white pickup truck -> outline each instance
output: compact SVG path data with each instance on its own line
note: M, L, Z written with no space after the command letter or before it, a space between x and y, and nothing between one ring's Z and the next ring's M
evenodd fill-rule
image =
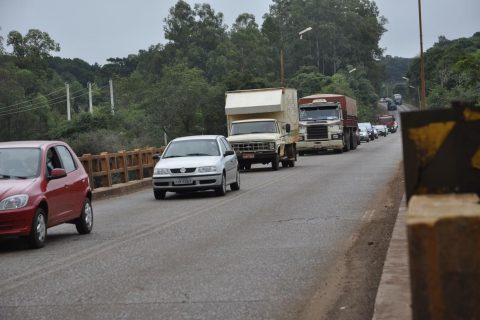
M236 152L240 168L246 170L250 169L252 164L257 163L267 164L271 163L273 170L278 170L280 162L283 167L293 167L297 158L296 144L298 140L298 123L297 90L287 88L272 88L270 89L257 89L226 92L225 112L227 117L228 140Z

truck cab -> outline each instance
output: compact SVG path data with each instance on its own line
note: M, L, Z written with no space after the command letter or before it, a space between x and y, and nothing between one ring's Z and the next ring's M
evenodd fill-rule
M243 169L250 169L252 163L261 163L265 164L269 163L274 159L279 161L285 157L285 139L282 138L290 132L290 125L281 123L274 119L252 119L232 122L228 139L237 154L240 165ZM275 163L273 165L279 165Z
M359 143L359 137L357 137L357 116L356 101L346 96L333 94L317 94L299 99L299 143L296 145L300 155L315 152L322 150L333 150L337 152L349 151L356 148Z

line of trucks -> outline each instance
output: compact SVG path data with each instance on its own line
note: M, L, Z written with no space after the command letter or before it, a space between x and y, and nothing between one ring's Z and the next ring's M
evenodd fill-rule
M252 164L258 163L265 164L271 164L273 170L279 170L280 163L283 167L294 167L297 160L297 155L323 150L333 150L340 153L356 149L360 142L358 131L357 105L355 100L344 95L330 94L316 94L297 99L297 90L289 88L272 88L268 89L243 90L226 92L225 112L227 120L228 140L236 152L240 168L246 170L250 169Z

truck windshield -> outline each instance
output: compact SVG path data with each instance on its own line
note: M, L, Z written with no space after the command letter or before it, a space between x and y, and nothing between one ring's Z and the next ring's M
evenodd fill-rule
M300 121L317 120L335 120L339 119L338 111L336 108L314 107L300 107L299 113L300 119Z
M254 133L277 133L275 121L256 121L254 122L245 122L233 123L231 129L231 135L247 134Z

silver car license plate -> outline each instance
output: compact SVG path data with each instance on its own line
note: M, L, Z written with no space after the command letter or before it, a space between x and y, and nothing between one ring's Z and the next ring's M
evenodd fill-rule
M174 180L174 184L177 185L189 185L193 183L193 180L190 178L178 178Z

